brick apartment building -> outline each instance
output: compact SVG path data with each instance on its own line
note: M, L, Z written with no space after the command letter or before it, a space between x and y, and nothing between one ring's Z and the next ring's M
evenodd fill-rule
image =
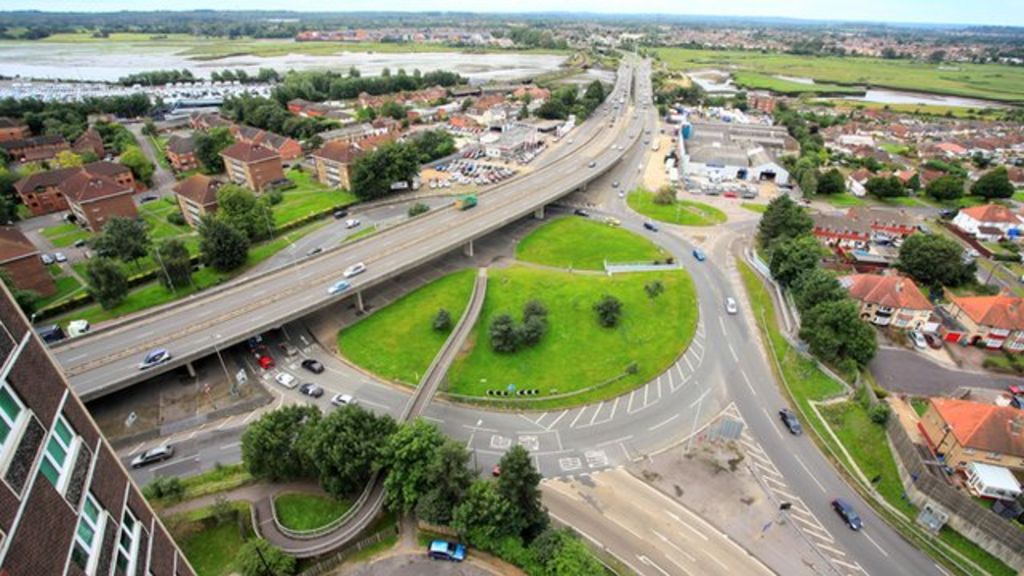
M31 290L43 296L53 295L57 290L53 279L42 262L40 252L22 232L13 226L0 226L0 265L9 275L15 287L24 290Z
M21 198L24 205L36 216L69 209L65 184L71 177L82 172L111 179L119 186L133 190L135 183L131 170L124 166L113 162L98 161L79 167L64 168L32 174L21 179L15 185L15 189Z
M289 161L302 156L302 148L298 141L275 133L248 126L235 125L230 129L237 142L263 146L278 154L283 161Z
M229 180L234 183L245 186L257 192L262 192L285 179L280 155L273 151L260 145L241 142L236 143L224 149L221 153Z
M134 190L119 183L109 177L82 171L70 177L62 184L61 188L67 200L69 209L77 218L80 225L94 232L100 232L106 223L113 218L118 217L133 219L139 216L133 197Z
M336 188L350 188L350 178L349 169L353 161L362 154L362 150L354 144L346 141L329 141L311 155L314 163L317 180L325 185Z
M0 149L4 150L12 160L20 162L29 162L53 159L59 152L71 149L68 142L59 136L44 135L40 136L8 140L0 140Z
M198 227L200 219L203 215L215 213L217 206L217 193L222 183L206 175L199 174L194 175L178 183L174 188L180 210L187 223L194 228Z
M94 128L89 128L73 142L72 149L76 154L82 154L91 153L98 159L102 159L105 154L105 149L102 137Z
M199 163L195 153L195 142L193 138L174 135L169 138L165 147L166 156L175 171L184 171L193 170L199 168Z
M37 576L61 575L188 576L195 573L124 468L77 396L71 390L63 374L5 288L0 288L0 479L0 576Z
M30 135L30 131L27 125L8 117L0 117L0 141L19 140L26 138Z

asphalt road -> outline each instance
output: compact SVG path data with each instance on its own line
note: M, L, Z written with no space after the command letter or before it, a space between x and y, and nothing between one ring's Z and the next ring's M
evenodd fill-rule
M249 278L222 289L210 290L155 311L56 347L54 353L68 374L74 389L85 400L93 399L213 352L214 347L228 346L359 292L504 226L592 180L617 163L623 152L612 147L628 137L641 137L627 107L616 114L601 112L577 130L575 141L529 173L482 195L480 205L466 212L447 207L353 243L328 250L288 268ZM340 296L330 296L326 288L340 278L340 271L357 262L367 263L367 272L352 280L352 289ZM146 352L160 346L167 349L175 356L170 362L144 373L137 366ZM611 98L626 93L633 73L626 67ZM606 129L605 118L612 119L611 129Z
M1006 390L1009 385L1021 385L1024 379L1017 377L969 372L938 365L924 358L919 354L912 351L887 348L880 348L868 367L880 385L886 389L894 392L922 396L947 396L952 394L959 388L987 388L997 390Z

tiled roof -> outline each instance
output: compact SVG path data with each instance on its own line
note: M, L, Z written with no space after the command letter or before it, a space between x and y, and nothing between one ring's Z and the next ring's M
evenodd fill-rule
M81 171L80 167L69 167L30 174L20 180L15 184L15 188L21 193L30 192L38 188L46 188L60 185L66 179L72 175Z
M1021 298L1002 294L993 296L979 296L951 297L952 303L961 309L976 324L1000 329L1013 330L1024 330L1024 302Z
M244 163L256 162L276 158L281 158L279 154L265 147L258 144L251 144L243 142L236 142L236 143L224 149L221 153L222 156L238 160Z
M958 442L961 446L979 451L992 452L1024 458L1024 411L1010 406L1005 407L969 401L936 397L931 399L931 405L951 428Z
M67 178L61 185L61 189L68 199L78 204L98 200L112 196L128 193L132 193L132 189L118 184L110 178L102 175L95 175L82 171Z
M1011 210L1003 206L996 204L988 204L984 205L961 209L960 212L969 216L975 220L980 222L1021 224L1020 218Z
M0 117L0 128L11 128L24 126L23 122L7 117Z
M0 263L4 263L38 253L38 250L21 231L14 227L8 226L0 227Z
M221 182L203 174L195 174L178 183L174 188L175 193L193 201L197 204L204 206L210 205L216 203L216 194L221 184Z
M863 302L900 309L919 310L930 310L934 307L911 279L897 275L856 274L843 277L839 280L853 298Z
M177 155L182 155L192 153L195 148L195 142L193 138L174 135L168 139L166 146L167 150Z
M66 142L61 136L45 135L30 138L0 141L0 148L8 150L29 147L52 145L56 145Z
M322 158L331 161L341 163L349 163L359 156L361 152L356 146L348 142L340 141L329 141L311 155L316 158Z
M128 167L119 163L104 161L97 161L83 165L84 169L91 174L105 176L113 178L130 171Z

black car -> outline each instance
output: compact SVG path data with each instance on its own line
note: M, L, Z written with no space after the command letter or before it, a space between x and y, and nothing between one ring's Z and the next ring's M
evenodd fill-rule
M653 232L657 232L659 230L657 226L652 222L643 222L643 227L648 230Z
M852 530L860 530L863 526L862 520L850 504L839 498L832 501L832 506L837 513Z
M573 211L575 215L583 217L589 217L590 213L582 208L578 208Z
M350 214L349 213L347 209L338 209L333 212L333 217L336 219L341 219L346 217Z
M299 387L299 391L303 394L314 398L318 398L324 395L324 389L313 383L304 383Z
M792 411L787 408L784 408L779 411L780 418L789 431L794 435L802 435L802 427L796 415Z
M325 369L322 363L314 359L306 359L301 362L301 366L305 369L313 373L318 374L323 373Z
M323 248L318 246L308 251L307 255L309 256L313 256L319 254L323 252Z

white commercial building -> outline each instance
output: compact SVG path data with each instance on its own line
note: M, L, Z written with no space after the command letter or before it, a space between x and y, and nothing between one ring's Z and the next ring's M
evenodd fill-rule
M780 155L798 150L798 144L789 135L784 127L718 122L696 122L683 125L678 141L679 151L684 174L701 176L714 180L729 180L772 181L782 185L789 184L789 172L775 159Z

